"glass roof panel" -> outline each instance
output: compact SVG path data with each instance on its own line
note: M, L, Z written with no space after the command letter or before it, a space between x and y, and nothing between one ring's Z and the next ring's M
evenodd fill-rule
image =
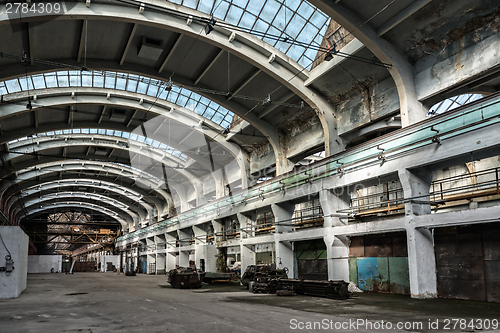
M449 98L437 103L430 108L427 115L432 116L440 114L456 108L473 102L486 96L482 94L463 94Z
M196 9L204 13L209 13L212 9L214 4L214 0L202 0L204 1L199 1L198 7ZM186 7L194 8L195 7L191 7L186 5Z
M140 93L159 98L190 109L203 116L206 112L205 110L209 107L217 110L222 116L221 121L216 123L220 126L223 117L226 121L224 127L228 127L228 123L230 124L234 115L232 112L207 98L189 90L172 84L172 91L165 91L166 83L162 81L145 77L124 73L109 72L101 73L99 72L61 71L34 75L35 76L22 77L2 82L0 82L0 91L6 91L2 94L8 94L28 90L34 90L33 83L35 83L36 89L41 89L57 87L67 87L71 81L71 86L79 86L104 88L103 87Z
M123 137L124 138L141 143L145 143L146 144L162 150L170 154L175 156L184 161L187 161L188 157L186 154L156 140L139 135L126 132L119 131L108 129L84 128L74 128L72 129L67 129L55 131L33 134L29 137L24 137L13 140L7 143L11 144L16 142L20 142L26 140L32 140L38 137L47 137L60 135L77 134L97 134L107 136Z
M322 39L325 30L329 23L329 17L325 14L304 0L288 0L284 1L274 0L251 1L245 0L217 0L214 8L214 0L205 1L195 0L167 0L174 3L180 4L186 7L198 10L208 15L212 14L218 20L222 20L239 27L247 28L251 28L253 33L259 32L257 36L272 46L276 45L276 39L263 37L263 33L279 36L285 36L299 41L306 44L310 44L313 40L310 33L299 38L299 32L313 24L318 30L323 28L320 38ZM311 69L312 61L308 60L303 60L305 48L300 52L288 53L289 45L285 48L282 44L277 48L286 54L291 58L304 65L307 69Z

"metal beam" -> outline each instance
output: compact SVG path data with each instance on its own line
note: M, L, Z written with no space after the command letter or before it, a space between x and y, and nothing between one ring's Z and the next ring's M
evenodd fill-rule
M281 105L279 103L284 103L296 95L292 92L290 92L282 97L276 101L277 103L275 104L271 104L258 115L259 118L262 118L273 111L278 107Z
M87 24L88 20L84 18L82 27L80 40L78 53L77 58L77 62L81 62L81 58L84 51L85 45L85 40L87 28Z
M416 0L411 4L407 7L392 17L383 24L377 29L377 36L381 36L385 34L407 18L432 1L433 0Z
M194 85L197 85L199 82L206 74L212 67L222 55L225 51L221 49L217 54L217 55L210 60L204 67L204 70L198 76L194 83Z
M131 124L138 111L137 109L136 109L133 114L129 120L126 125L126 127L129 127Z
M34 48L33 28L33 24L30 22L28 22L28 30L29 48L29 52L31 60L31 65L32 65L36 64L34 62L35 57Z
M68 116L68 120L67 123L70 124L71 124L71 122L73 118L74 105L71 105L70 108ZM36 110L35 111L36 113Z
M228 97L228 100L231 100L233 96L237 94L247 85L259 74L260 74L261 70L259 69L252 74L246 79L245 79L243 83L239 85L239 86L234 92L231 96Z
M32 115L33 126L36 128L38 128L38 123L37 110L35 110L31 113Z
M100 124L102 120L107 107L107 105L104 105L102 110L101 114L97 123Z
M318 80L337 67L349 58L345 56L336 56L334 55L332 60L328 61L324 61L312 70L308 79L304 83L305 86L308 87L313 84ZM358 52L365 47L362 42L355 38L346 45L340 50L343 54L352 55Z
M125 48L124 50L120 61L120 65L122 65L124 63L126 56L136 32L138 25L139 24L135 23L132 30Z
M170 51L159 69L158 72L161 73L173 55L176 49L179 45L182 39L183 35L181 34L180 34Z

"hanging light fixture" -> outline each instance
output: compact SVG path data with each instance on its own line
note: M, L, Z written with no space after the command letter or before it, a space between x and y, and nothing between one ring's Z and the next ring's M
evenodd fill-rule
M215 30L214 29L214 27L216 23L215 19L212 16L205 27L205 32L207 36L211 31Z
M271 98L269 94L263 101L262 104L262 106L266 106L270 104L271 104Z
M165 90L167 91L171 91L172 89L172 83L171 76L166 84Z

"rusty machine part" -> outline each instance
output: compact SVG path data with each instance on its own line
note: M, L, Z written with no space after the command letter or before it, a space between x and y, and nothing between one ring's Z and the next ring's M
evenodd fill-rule
M285 279L279 279L276 291L281 293L285 292L287 295L290 290L299 295L306 295L330 298L335 299L347 299L352 295L348 290L348 283L344 281L325 281L315 280L293 279Z
M180 289L197 289L202 287L204 277L205 273L203 272L197 272L196 268L190 267L179 267L168 272L168 281L172 286L173 288Z
M281 269L275 268L275 265L251 265L247 267L247 268L241 279L241 283L247 287L251 292L256 293L275 293L278 284L278 280L282 278L287 278L288 269L286 268Z

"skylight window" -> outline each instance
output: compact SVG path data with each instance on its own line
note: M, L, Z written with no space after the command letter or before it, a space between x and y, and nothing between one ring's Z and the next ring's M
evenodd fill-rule
M278 42L277 38L288 38L292 41L296 40L309 46L320 46L329 23L329 17L307 1L299 0L269 0L259 1L237 0L206 0L202 1L186 0L171 0L169 1L210 15L212 13L215 18L242 28L251 29L251 32L272 46L284 53L304 67L310 69L317 53L315 49L308 47L303 47L284 42ZM262 33L266 34L263 38Z
M143 94L156 98L168 101L191 110L225 128L229 127L232 121L234 115L232 112L209 99L187 89L173 85L171 91L165 90L166 82L142 76L124 73L111 72L107 71L102 73L96 72L66 71L58 71L30 76L18 78L0 82L0 93L3 95L25 91L28 86L30 90L37 89L41 89L63 87L68 87L70 83L72 87L75 85L86 87L109 88Z
M440 114L459 107L473 102L480 99L485 96L482 94L463 94L461 95L455 96L451 98L446 99L436 104L430 108L427 115L430 116L438 115Z
M82 129L78 128L76 129L68 129L55 131L55 135L72 134L95 134L125 138L134 141L145 144L164 151L167 153L184 161L187 161L188 156L182 152L175 149L163 143L153 139L144 137L144 136L131 133L114 130L106 129L84 128ZM54 136L54 132L45 132L32 135L29 137L24 137L13 140L7 143L11 144L22 141L37 138L37 137Z

